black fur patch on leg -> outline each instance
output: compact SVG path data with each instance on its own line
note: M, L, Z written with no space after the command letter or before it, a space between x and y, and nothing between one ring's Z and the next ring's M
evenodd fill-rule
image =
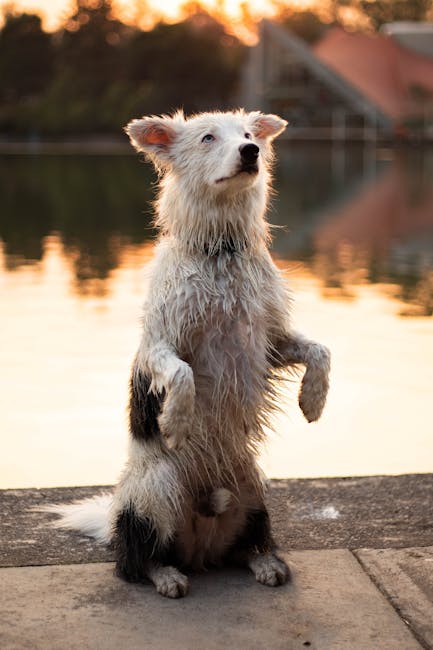
M114 547L116 554L116 571L119 576L128 581L133 582L143 581L147 576L147 567L149 560L163 565L172 563L174 556L174 545L162 546L150 518L138 516L133 508L129 507L118 515L115 527L114 540Z
M276 546L271 534L269 516L265 506L259 510L252 510L248 513L246 523L243 530L239 534L229 549L227 555L227 560L230 562L245 564L252 553L266 553L275 550Z
M157 418L161 411L164 394L156 394L150 391L151 382L150 378L140 371L135 363L133 367L130 382L129 419L130 431L133 438L139 440L146 440L158 437L160 434L159 423Z

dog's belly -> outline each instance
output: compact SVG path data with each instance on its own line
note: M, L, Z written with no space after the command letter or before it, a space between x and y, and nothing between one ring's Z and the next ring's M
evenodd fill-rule
M246 515L243 509L237 508L221 515L215 516L204 516L196 512L191 512L178 532L176 543L176 554L182 566L189 567L195 570L199 570L211 565L220 565L227 551L245 525Z
M267 364L267 339L262 315L258 313L247 314L241 309L237 310L228 317L221 308L220 312L214 308L211 312L208 320L191 332L189 340L189 349L185 357L193 369L196 386L196 398L209 415L216 414L219 408L234 409L238 417L243 412L255 412L260 406L266 386Z
M184 509L182 522L179 526L176 535L176 555L182 565L198 570L210 565L220 565L233 545L244 531L249 513L263 509L263 502L262 495L252 483L244 480L240 474L240 484L237 490L230 492L225 489L210 490L203 501L192 498ZM212 499L216 494L224 492L224 504ZM215 506L220 512L215 512Z

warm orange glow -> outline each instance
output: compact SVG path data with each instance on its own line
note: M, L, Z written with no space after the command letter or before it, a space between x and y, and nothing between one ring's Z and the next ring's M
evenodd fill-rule
M250 0L246 2L242 0L203 0L199 3L212 15L223 22L228 30L247 42L254 40L254 23L263 18L275 16L278 12L277 3L273 3L266 0ZM161 3L156 0L147 0L143 2L139 0L113 0L113 5L116 17L128 24L139 26L143 29L148 29L156 22L160 20L172 22L185 18L190 12L188 5L193 5L183 0L165 0ZM44 28L50 31L56 30L73 10L74 0L16 0L12 3L8 0L0 0L0 9L4 11L8 7L13 6L15 10L37 13L42 16ZM306 9L318 5L317 0L295 0L278 4L288 6L294 9Z
M127 429L126 416L128 372L140 337L140 309L144 288L142 268L152 250L149 244L123 249L119 267L112 275L114 286L110 296L89 297L84 300L77 299L73 293L74 279L70 265L62 255L62 247L58 237L52 236L45 239L45 252L43 260L37 267L24 267L15 273L0 274L2 297L0 312L3 335L12 343L2 347L0 363L6 370L7 380L2 385L4 403L9 406L0 410L1 451L0 458L0 488L104 483L115 481L126 458ZM0 245L0 268L4 267ZM49 305L55 303L56 309L51 311ZM91 332L98 334L93 339Z

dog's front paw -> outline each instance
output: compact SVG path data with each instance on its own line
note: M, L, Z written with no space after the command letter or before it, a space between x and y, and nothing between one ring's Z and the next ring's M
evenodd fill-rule
M308 422L312 422L319 419L325 406L329 385L330 357L329 350L324 346L316 344L313 347L314 353L308 365L302 381L299 396L299 405L304 415Z
M299 398L299 405L307 421L311 423L319 419L323 411L325 405L328 388L328 384L324 377L309 376L309 371L307 370L302 383Z
M184 442L188 439L191 426L191 417L187 418L185 417L184 413L176 413L174 409L166 410L164 409L158 419L158 424L165 443L169 449L177 449L181 448Z
M287 582L290 577L290 572L288 567L285 562L273 554L271 553L257 555L250 563L250 566L254 573L257 581L267 586L279 586Z
M172 449L180 448L190 433L194 413L195 399L195 384L192 368L186 363L181 360L171 380L167 396L164 403L162 411L158 418L158 422L161 433L168 447Z
M188 592L189 587L188 578L174 567L168 566L161 567L154 572L152 579L158 592L163 596L170 598L180 598L185 596Z

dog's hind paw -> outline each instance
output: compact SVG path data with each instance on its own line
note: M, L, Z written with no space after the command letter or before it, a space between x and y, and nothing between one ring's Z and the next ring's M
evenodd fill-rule
M271 586L279 586L287 582L290 577L290 572L288 567L284 561L271 553L259 555L252 559L249 564L255 575L257 581L264 585Z
M189 585L187 577L175 568L170 566L165 566L157 569L153 572L152 579L158 592L163 596L170 598L179 598L183 597L188 593Z

